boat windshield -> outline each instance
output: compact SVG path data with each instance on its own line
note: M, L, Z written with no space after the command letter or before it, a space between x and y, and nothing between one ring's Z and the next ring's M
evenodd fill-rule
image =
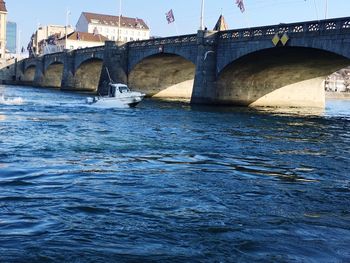
M129 88L126 86L119 86L119 89L120 93L125 93L129 92Z

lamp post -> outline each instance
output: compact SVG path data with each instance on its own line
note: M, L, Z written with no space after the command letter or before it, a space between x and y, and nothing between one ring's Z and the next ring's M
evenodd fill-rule
M39 39L38 41L39 35L39 30L40 24L38 20L37 25L36 40L36 46L35 55L37 55L38 57L39 53Z
M201 9L200 24L200 30L204 30L204 3L205 5L204 0L202 0L201 3Z
M317 7L316 0L314 0L314 5L316 14L317 20L319 20L318 11Z
M119 13L118 24L117 37L117 41L120 41L120 28L121 18L121 14L122 2L123 1L119 0Z
M17 46L18 44L17 50L17 54L20 55L21 53L21 30L18 30L18 41Z
M67 7L66 14L66 19L65 34L65 49L67 49L67 40L68 28L69 18L70 12Z

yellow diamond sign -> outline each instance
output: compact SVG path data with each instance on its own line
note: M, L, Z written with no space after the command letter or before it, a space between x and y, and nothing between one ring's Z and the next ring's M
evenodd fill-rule
M272 40L273 43L276 47L277 45L280 40L280 38L278 34L276 33Z
M284 45L282 46L285 46L289 40L289 38L287 34L288 33L284 33L280 40L282 41L280 42Z

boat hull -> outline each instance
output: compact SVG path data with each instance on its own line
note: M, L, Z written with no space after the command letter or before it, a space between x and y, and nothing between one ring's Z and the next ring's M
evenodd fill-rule
M92 97L86 99L87 104L102 107L113 108L113 107L117 108L128 107L134 107L138 104L143 100L144 96L142 93L141 95L135 96L115 97L98 97L90 98Z

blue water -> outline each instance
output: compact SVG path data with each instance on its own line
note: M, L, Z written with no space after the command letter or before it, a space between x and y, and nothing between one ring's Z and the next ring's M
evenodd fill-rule
M185 103L145 100L134 109L102 109L86 106L83 101L87 95L23 87L0 86L0 92L6 96L0 105L0 262L269 262L350 262L350 101L329 101L324 112L294 110L286 113L278 110L192 106Z

